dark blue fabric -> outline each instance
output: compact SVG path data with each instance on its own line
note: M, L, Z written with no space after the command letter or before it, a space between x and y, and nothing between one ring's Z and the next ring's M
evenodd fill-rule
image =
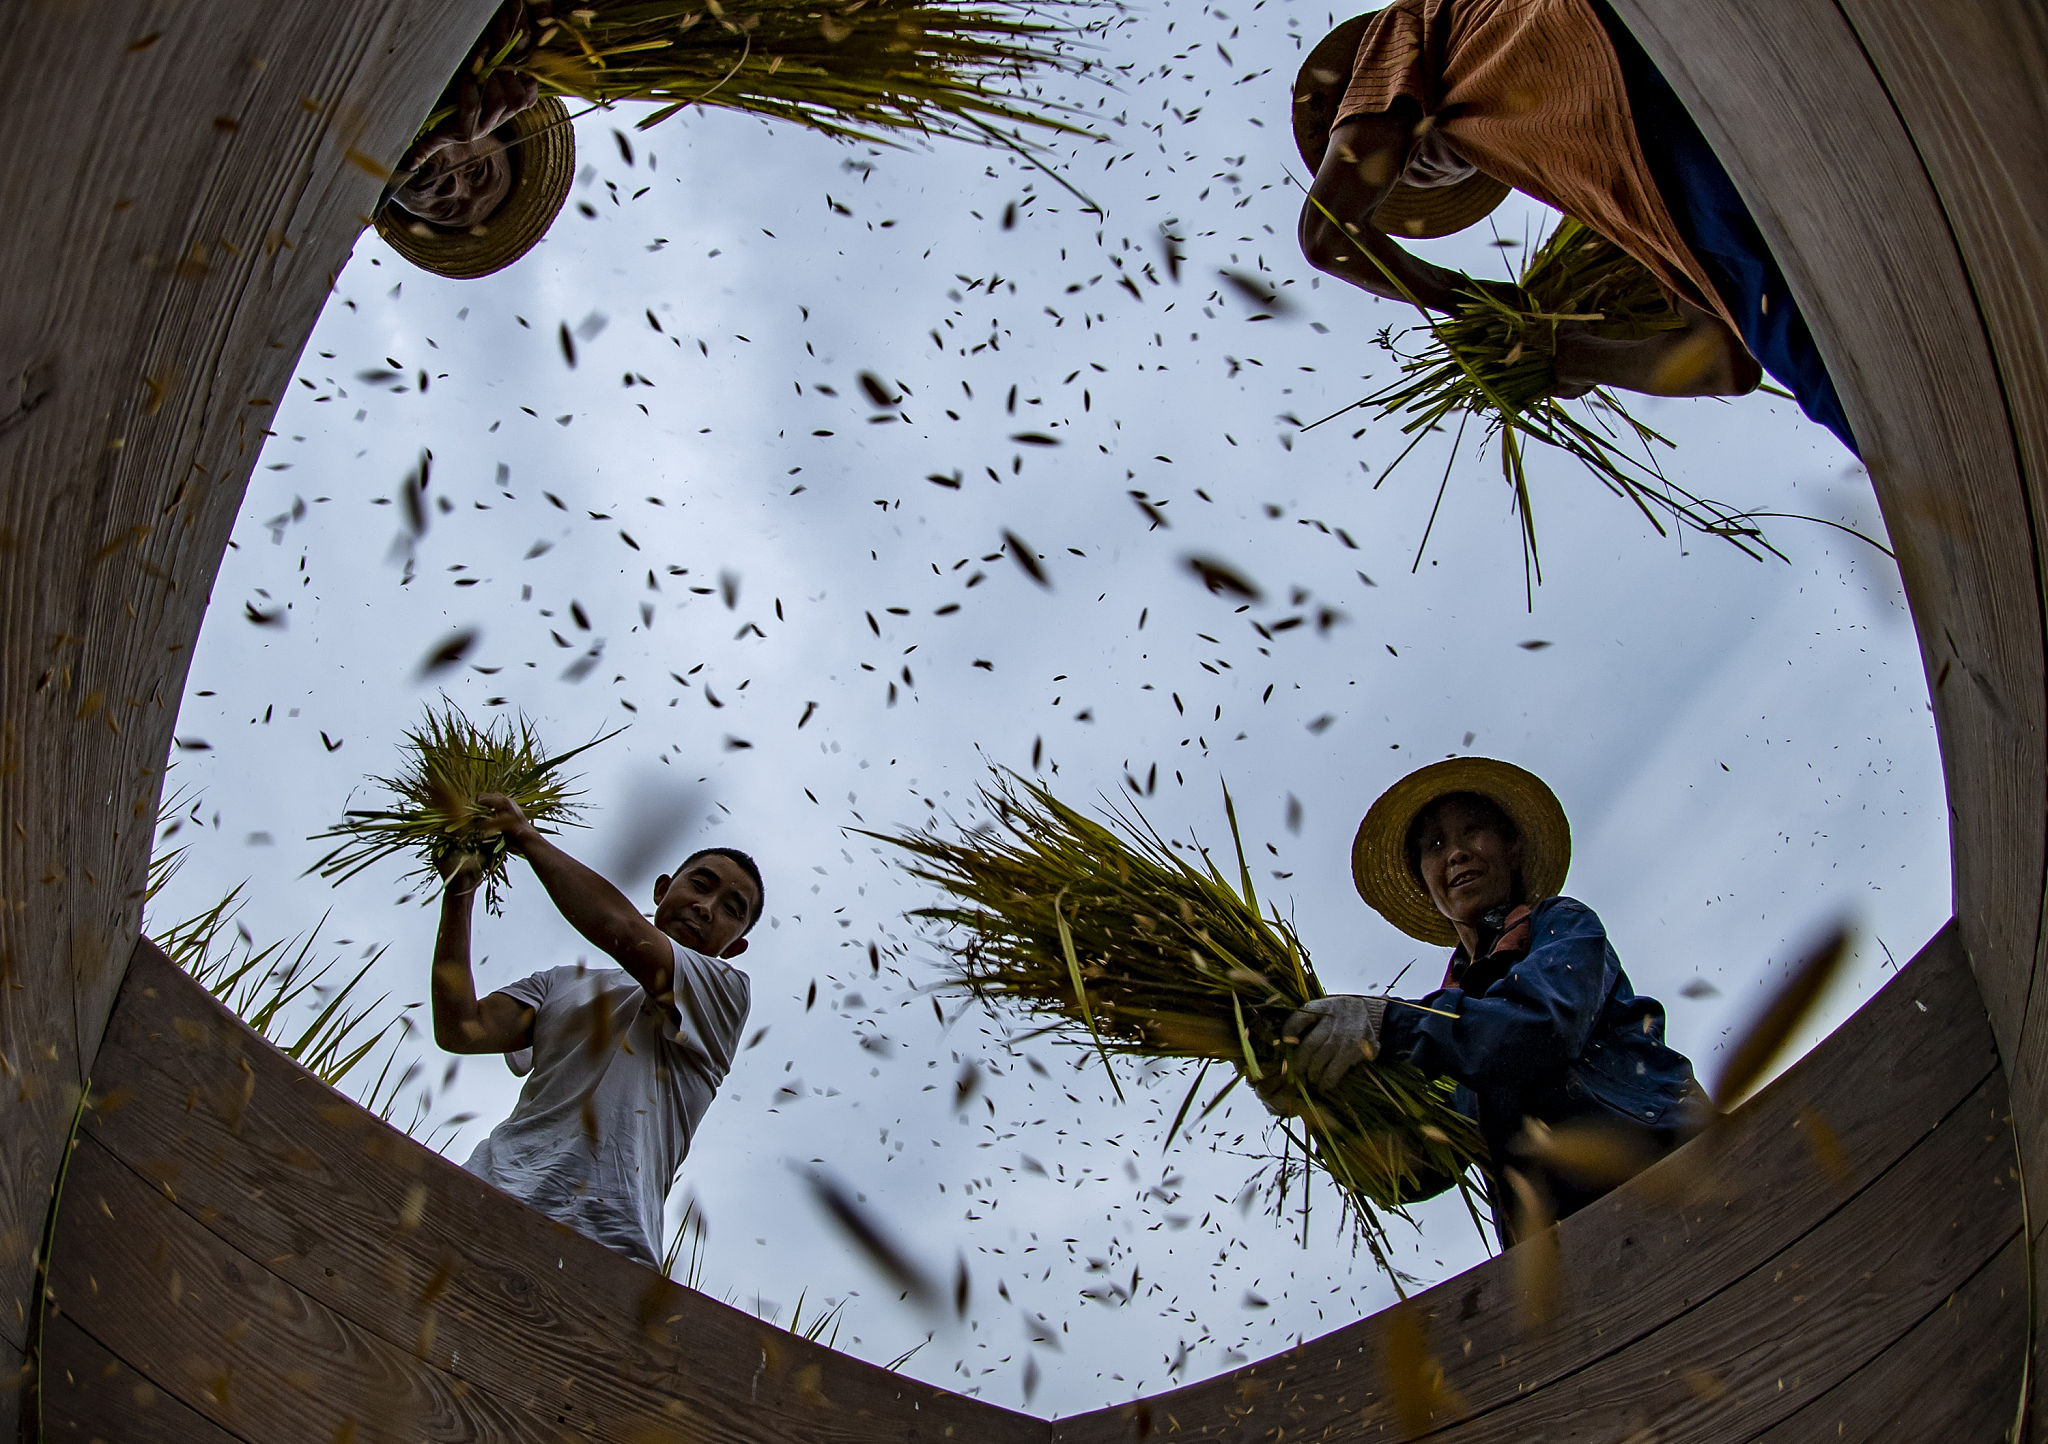
M1641 149L1679 231L1708 274L1722 302L1741 327L1743 341L1765 370L1795 396L1806 415L1835 434L1853 453L1858 450L1830 376L1780 270L1733 183L1671 87L1603 0L1592 0L1620 62Z
M1422 1009L1393 1001L1382 1028L1382 1051L1460 1084L1460 1106L1478 1121L1493 1156L1500 1159L1527 1117L1554 1124L1584 1117L1629 1124L1650 1135L1660 1153L1695 1133L1704 1121L1705 1100L1686 1057L1664 1044L1664 1009L1656 999L1635 995L1596 913L1571 898L1553 897L1532 908L1527 952L1503 948L1465 966L1460 985L1421 998ZM1598 1195L1554 1180L1558 1217Z

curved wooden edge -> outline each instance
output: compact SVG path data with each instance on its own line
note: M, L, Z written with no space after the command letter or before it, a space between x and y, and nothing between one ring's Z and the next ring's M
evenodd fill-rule
M1705 1439L1737 1421L1761 1429L1797 1416L1881 1356L1911 1366L1931 1311L1973 1278L2020 1284L1999 1270L2019 1229L2002 1074L1953 926L1834 1036L1713 1134L1533 1244L1302 1348L1158 1397L1050 1424L909 1380L824 1349L671 1283L528 1210L343 1100L263 1043L146 943L140 946L108 1030L60 1218L53 1294L59 1318L166 1397L250 1444L371 1426L397 1437L536 1438L529 1421L605 1441L681 1434L734 1441L924 1439L1110 1441L1176 1431L1191 1438L1245 1438L1335 1424L1398 1431L1418 1406L1401 1358L1432 1379L1422 1414L1446 1439L1508 1438L1626 1414ZM1978 1341L1986 1377L2016 1382L2019 1348ZM231 1397L213 1387L223 1373L241 1382Z
M1254 1426L1293 1433L1341 1420L1361 1437L1483 1439L1650 1437L1688 1440L1743 1436L1802 1406L1897 1344L1951 1291L1994 1259L2019 1231L2002 1079L1977 992L1951 926L1832 1037L1711 1134L1563 1224L1556 1233L1437 1286L1400 1306L1265 1361L1137 1403L1059 1422L1053 1435L1062 1444L1104 1444L1175 1426L1189 1438L1255 1438ZM2016 1399L2021 1341L1978 1340Z
M139 946L95 1069L95 1099L65 1189L53 1286L57 1309L121 1360L217 1426L254 1442L328 1436L350 1426L411 1438L545 1439L556 1426L598 1440L700 1437L734 1441L1042 1440L1044 1421L951 1393L835 1352L676 1284L531 1210L370 1115L282 1057L146 943ZM232 1400L214 1397L207 1382L224 1371L244 1382Z
M144 0L15 0L0 36L0 192L8 216L0 276L0 813L10 830L0 858L0 1218L0 1342L20 1348L55 1161L136 933L159 789L190 647L273 405L378 192L381 168L393 163L495 0L240 0L168 6ZM0 1392L0 1431L12 1425L21 1394Z
M0 808L23 832L0 856L0 1056L18 1083L0 1091L0 1292L0 1350L19 1349L48 1186L83 1066L97 1045L132 938L157 788L186 657L268 413L389 161L490 9L490 0L191 6L28 0L9 16L0 109L16 142L0 160L11 219L0 302ZM1940 7L1890 0L1614 0L1687 101L1751 203L1830 359L1874 474L1923 641L1953 810L1957 915L2011 1073L2021 1154L2038 1198L2048 1194L2048 1054L2035 1020L2048 862L2048 699L2040 537L2043 245L2042 15L2018 0ZM2012 1201L1968 1152L1940 1156L1987 1193L1960 1197L1955 1231L1991 1242ZM1214 1404L1218 1430L1318 1400L1257 1373L1231 1376L1246 1396ZM1867 1196L1971 1127L1973 1093L1854 1198ZM192 1245L222 1267L269 1266L180 1203ZM1769 1230L1700 1219L1691 1238L1740 1244ZM398 1257L373 1235L341 1241L370 1261ZM114 1151L95 1117L100 1163L143 1177ZM1117 1418L1142 1431L1151 1400ZM1366 1324L1405 1330L1416 1309ZM0 1427L19 1406L0 1393Z
M1868 459L1918 628L1940 736L1951 814L1955 908L2010 1076L2021 1159L2034 1199L2048 1197L2048 990L2039 988L2048 889L2048 673L2044 673L2044 485L2048 485L2048 339L2039 323L2048 265L2048 17L2027 0L1928 5L1920 0L1612 0L1689 107L1749 203L1815 330ZM2036 1356L2035 1379L2048 1383L2047 1351Z

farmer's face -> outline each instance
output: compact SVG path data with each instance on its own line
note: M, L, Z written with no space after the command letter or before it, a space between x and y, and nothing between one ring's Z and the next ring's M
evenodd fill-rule
M744 935L761 900L752 879L734 860L721 854L707 854L689 861L675 877L665 875L656 882L656 928L698 951L716 957L735 957L746 948Z
M1487 913L1511 904L1522 859L1520 840L1511 838L1496 814L1454 797L1441 802L1425 814L1417 833L1419 874L1436 908L1453 923L1476 928Z
M451 229L466 229L486 221L504 201L512 185L511 167L502 142L488 134L473 140L448 144L436 150L410 182L394 191L391 200L405 211L432 224Z

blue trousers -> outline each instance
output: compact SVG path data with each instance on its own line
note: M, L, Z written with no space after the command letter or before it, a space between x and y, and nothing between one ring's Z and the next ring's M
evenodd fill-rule
M1603 0L1590 0L1608 33L1622 70L1641 149L1680 234L1704 268L1719 297L1741 328L1742 340L1765 371L1795 396L1803 412L1857 453L1858 448L1825 365L1780 270L1733 183L1667 81Z

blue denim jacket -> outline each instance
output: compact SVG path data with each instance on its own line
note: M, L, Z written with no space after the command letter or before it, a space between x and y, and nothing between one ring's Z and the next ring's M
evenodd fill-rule
M1664 1007L1654 999L1635 995L1596 913L1574 899L1554 896L1510 915L1494 949L1474 964L1460 949L1451 962L1450 985L1419 1000L1433 1014L1395 999L1387 1012L1380 1041L1384 1052L1459 1083L1459 1105L1497 1145L1531 1116L1550 1122L1589 1115L1622 1118L1652 1130L1690 1131L1706 1103L1687 1057L1664 1045Z

